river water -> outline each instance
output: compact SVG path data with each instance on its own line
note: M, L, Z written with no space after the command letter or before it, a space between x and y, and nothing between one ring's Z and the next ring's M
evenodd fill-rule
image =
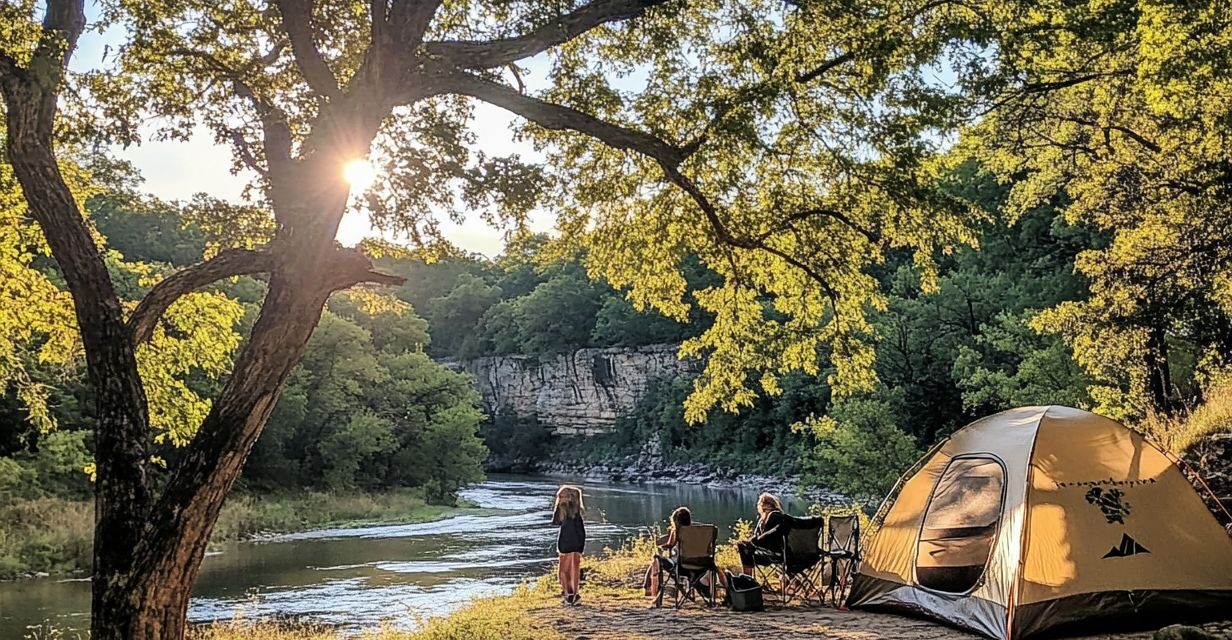
M226 544L205 559L188 614L193 621L293 615L354 629L384 623L411 629L423 618L444 614L477 596L507 593L524 580L545 573L554 557L555 529L549 526L551 499L561 479L523 476L496 476L461 493L464 498L488 510L484 515L465 515L428 523L318 530L257 541ZM719 524L721 541L726 539L732 522L752 516L755 490L667 484L584 483L588 540L587 554L597 553L665 520L674 507L688 504L697 520ZM21 638L40 625L75 631L88 626L89 581L48 578L0 584L0 639Z

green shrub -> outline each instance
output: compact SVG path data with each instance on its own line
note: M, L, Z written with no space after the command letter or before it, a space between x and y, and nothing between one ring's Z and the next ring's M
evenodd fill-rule
M849 398L835 403L827 417L803 421L797 428L813 433L816 443L805 463L806 479L811 483L830 488L857 498L880 498L891 488L901 473L919 457L920 453L914 439L896 426L896 414L888 400L869 398Z

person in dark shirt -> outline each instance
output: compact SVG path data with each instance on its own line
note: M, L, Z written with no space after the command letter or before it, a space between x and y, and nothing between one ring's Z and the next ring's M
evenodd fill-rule
M758 519L754 526L751 539L737 542L737 550L741 560L742 570L745 575L753 575L755 565L763 565L772 564L782 549L783 540L787 532L786 519L781 502L777 497L769 493L762 493L757 500Z
M559 488L556 495L552 524L560 527L558 535L557 548L559 560L559 578L561 582L564 602L573 606L580 602L580 563L585 544L585 527L582 518L584 511L581 488L570 485L564 485Z

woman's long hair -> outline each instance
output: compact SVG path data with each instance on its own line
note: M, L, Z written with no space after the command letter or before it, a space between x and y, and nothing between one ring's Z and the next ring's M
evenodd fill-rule
M763 492L759 497L757 501L757 509L759 516L763 518L769 513L773 511L783 511L782 504L779 498L767 492Z
M562 485L556 493L553 518L555 523L562 523L566 520L579 516L585 511L582 498L582 492L579 487L571 485Z
M670 518L671 530L674 532L683 527L692 525L691 512L687 507L681 506L674 510L671 514Z

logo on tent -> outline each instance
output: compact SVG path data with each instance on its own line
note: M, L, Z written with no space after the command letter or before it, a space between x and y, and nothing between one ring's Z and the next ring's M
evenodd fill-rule
M1130 505L1122 500L1124 493L1119 489L1109 489L1105 491L1100 487L1092 487L1084 496L1089 503L1099 508L1109 524L1115 523L1124 524L1124 518L1130 514Z
M1112 547L1102 558L1119 557L1124 557L1151 552L1128 535L1123 533L1122 538L1118 546Z

